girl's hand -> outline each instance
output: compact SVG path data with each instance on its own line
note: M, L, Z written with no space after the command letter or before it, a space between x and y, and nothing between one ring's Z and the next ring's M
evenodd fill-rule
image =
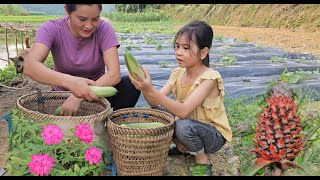
M152 89L153 87L153 86L152 82L151 77L146 69L142 66L141 66L143 70L146 77L144 80L141 76L140 77L138 73L134 72L135 76L136 74L137 80L133 78L130 74L130 72L128 75L132 83L136 88L137 89L143 92L145 92Z

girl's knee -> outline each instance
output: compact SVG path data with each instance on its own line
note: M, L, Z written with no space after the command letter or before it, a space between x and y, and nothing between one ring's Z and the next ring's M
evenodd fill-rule
M191 120L189 119L181 119L183 120L179 120L175 121L175 128L178 129L184 129L189 127L193 124L191 124Z
M190 135L191 132L192 134L193 128L193 127L191 123L190 124L191 120L187 119L183 119L185 120L179 120L175 122L175 135L178 139L182 139L182 138Z

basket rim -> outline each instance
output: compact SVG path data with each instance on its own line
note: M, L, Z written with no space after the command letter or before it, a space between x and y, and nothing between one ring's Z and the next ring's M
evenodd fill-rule
M124 108L113 111L108 117L108 119L107 123L111 123L109 124L117 128L124 129L141 130L150 130L150 128L142 128L126 127L121 126L115 123L111 120L113 114L115 114L119 112L126 111L130 111L132 110L137 111L135 110L142 111L144 110L149 111L153 111L159 113L163 113L167 116L168 116L172 117L170 123L160 127L152 128L151 129L155 130L160 129L161 129L173 126L175 121L173 115L165 111L157 109L152 109L144 108L135 107L131 108Z
M31 110L24 107L20 104L21 99L22 99L28 96L35 95L37 94L37 92L33 92L31 93L25 94L21 96L17 99L16 104L18 107L18 108L23 110L23 111L32 113L36 115L45 115L51 117L60 117L62 116L57 116L52 114L48 114L40 113L41 112ZM108 106L110 108L107 108L104 110L98 113L92 115L80 116L63 116L66 117L79 118L79 119L95 117L99 115L99 116L106 113L109 114L106 116L109 116L112 108L111 107L110 103L107 99L103 98L99 98L99 101L103 103L103 104ZM71 94L71 91L42 91L42 93L59 94Z

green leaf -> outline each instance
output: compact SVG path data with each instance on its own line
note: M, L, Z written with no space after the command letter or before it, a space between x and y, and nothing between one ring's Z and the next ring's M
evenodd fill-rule
M64 170L66 169L59 163L55 163L55 168L61 171L62 171L66 172Z
M315 129L308 133L303 139L303 146L307 143L312 136L320 127L320 125L318 125Z
M18 157L14 156L11 156L10 159L12 162L18 165L24 165L24 163L22 159Z
M76 163L74 166L74 171L78 173L80 172L80 169L78 165Z
M28 168L26 167L18 167L20 168L16 169L12 172L10 172L10 175L17 176L22 176L28 172Z
M68 176L77 176L79 175L75 172L70 172L72 173L68 173Z
M258 158L255 162L255 164L251 167L249 167L247 171L242 175L246 176L252 176L256 174L260 169L274 162L275 161L271 161L260 158Z
M80 176L82 176L86 175L86 171L87 172L89 168L87 167L82 167L80 170L80 174L79 172Z
M294 76L289 76L289 78L288 83L293 84L297 83L299 81L300 77L299 75L292 75Z

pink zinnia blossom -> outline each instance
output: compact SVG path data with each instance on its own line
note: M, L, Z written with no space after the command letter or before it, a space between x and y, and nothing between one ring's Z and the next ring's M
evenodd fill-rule
M82 124L75 126L76 131L75 131L74 135L78 137L80 141L82 141L86 144L88 144L92 142L93 140L93 135L94 133L90 125L88 124L84 124L80 123Z
M87 160L91 166L93 164L98 164L102 157L102 152L97 148L93 146L91 146L87 149L86 149L85 153L84 157L85 155L85 160Z
M60 127L53 125L48 125L44 127L44 130L41 134L41 136L44 140L46 145L47 144L48 145L53 144L57 144L62 141L63 135L64 135Z
M28 163L29 168L29 172L33 173L33 174L42 176L44 175L48 175L50 172L51 167L53 167L55 166L53 162L54 162L54 159L48 155L50 154L48 153L47 153L44 155L43 156L40 152L38 155L31 155L32 160Z

